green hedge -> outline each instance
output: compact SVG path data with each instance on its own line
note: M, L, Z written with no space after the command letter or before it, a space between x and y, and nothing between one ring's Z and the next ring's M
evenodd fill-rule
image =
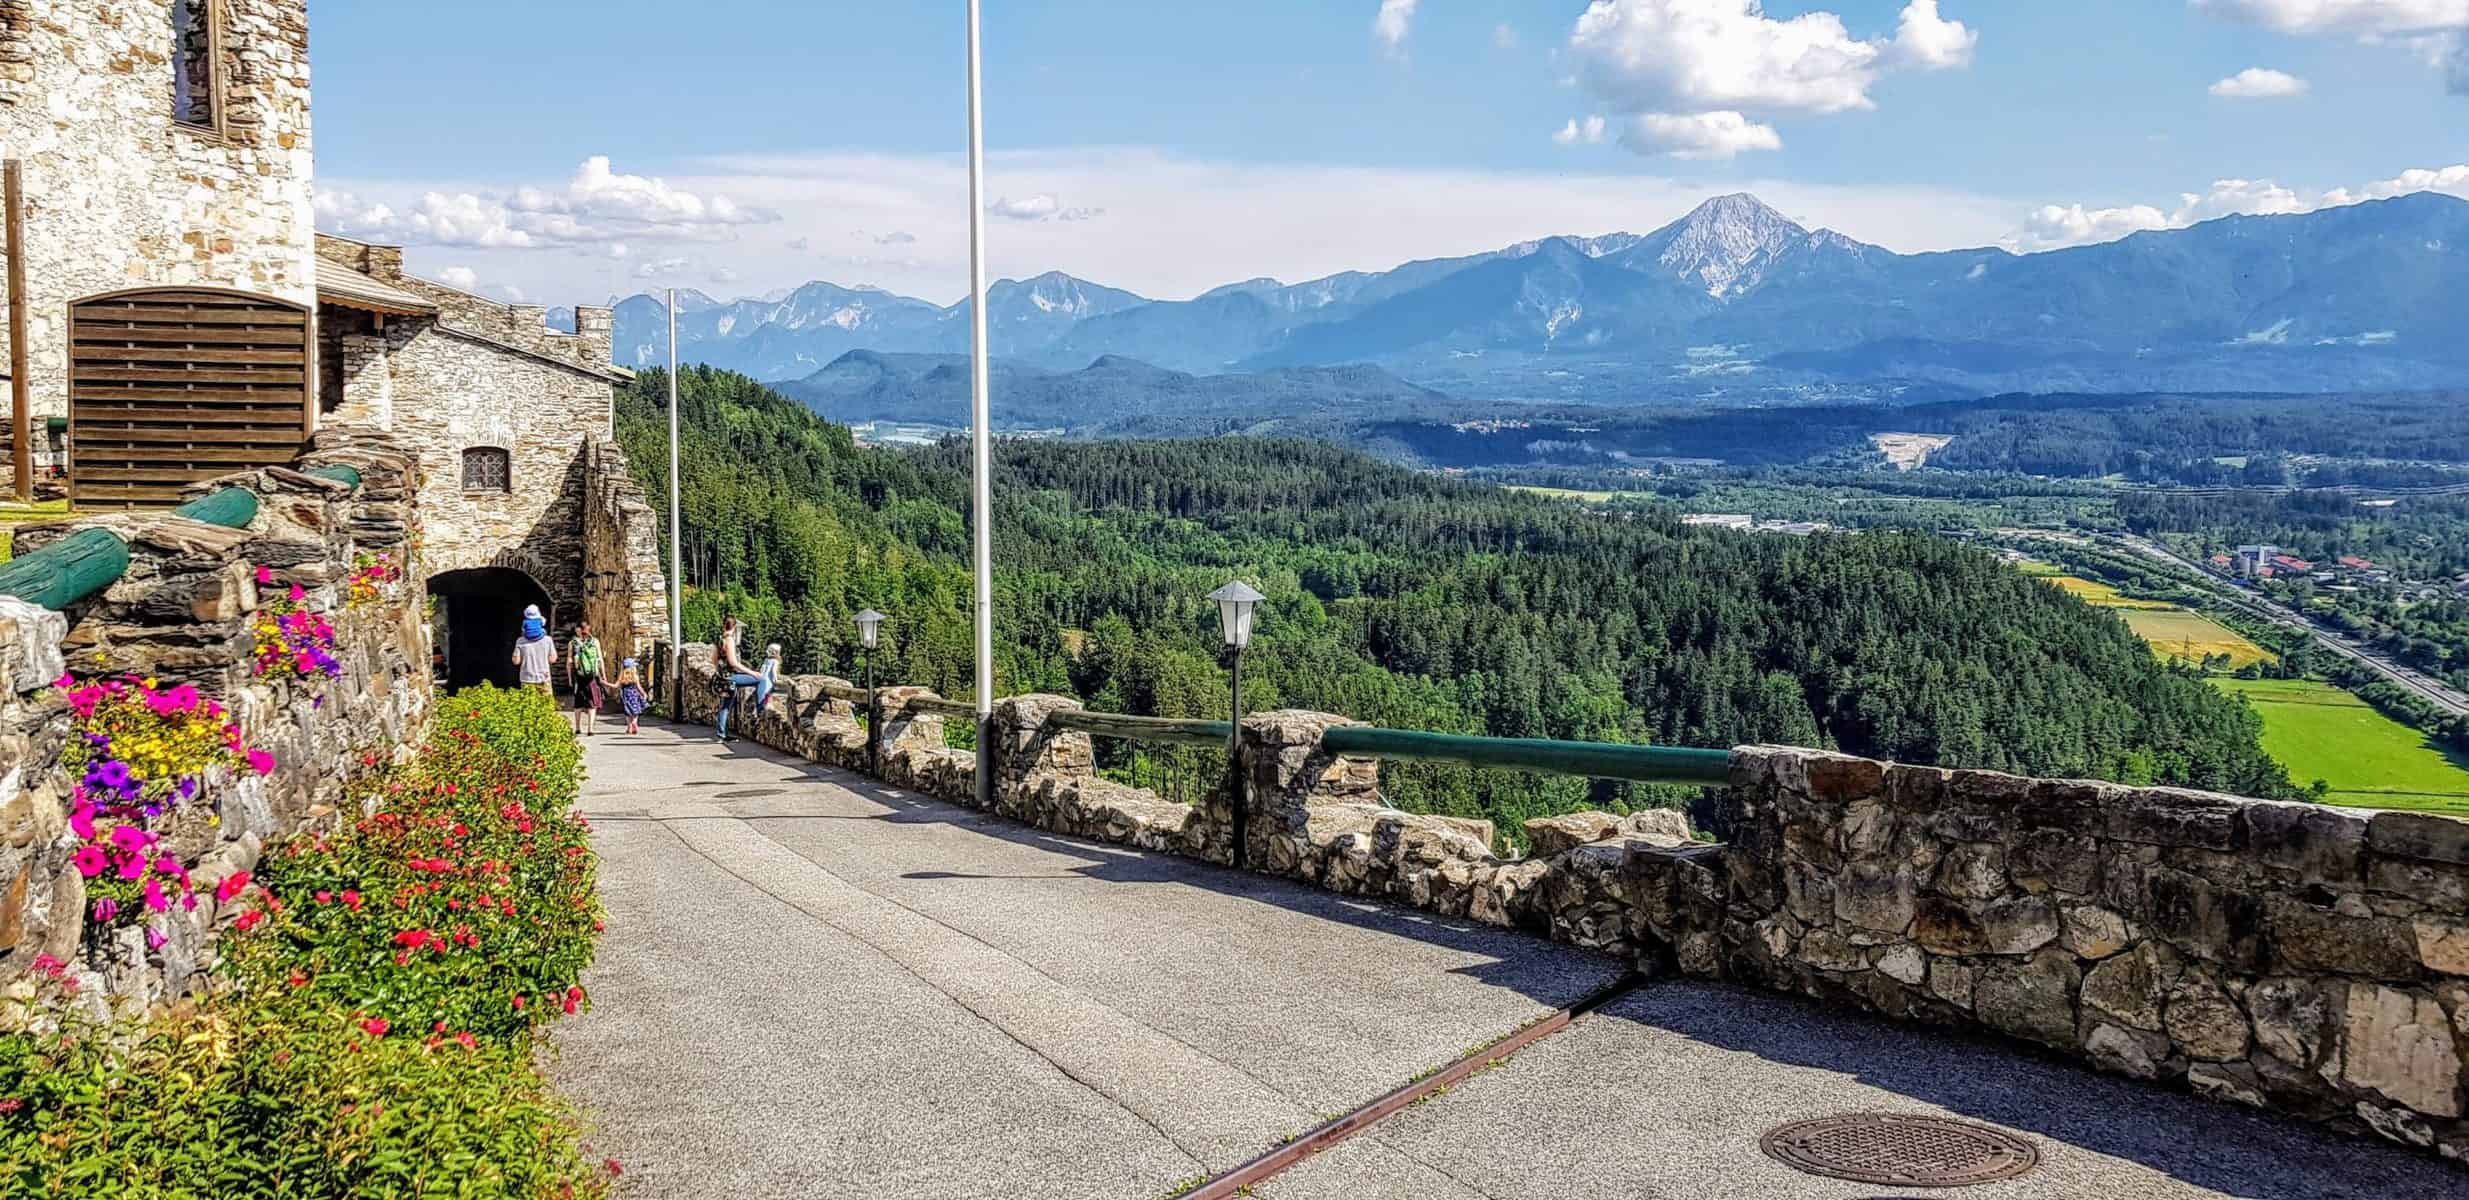
M578 981L600 926L587 825L570 811L580 783L579 749L546 695L481 688L444 701L432 735L412 763L382 777L379 813L333 834L271 848L224 943L223 989L211 1000L141 1024L0 1038L0 1195L178 1198L295 1197L594 1197L604 1192L610 1169L585 1160L574 1114L547 1086L533 1063L542 1025L585 1001Z

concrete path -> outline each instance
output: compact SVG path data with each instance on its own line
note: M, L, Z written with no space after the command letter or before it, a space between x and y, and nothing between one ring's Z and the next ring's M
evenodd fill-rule
M1970 1200L2454 1200L2469 1195L2469 1174L2433 1159L2090 1071L1993 1042L1818 1009L1794 998L1676 979L1649 985L1432 1102L1412 1108L1261 1187L1262 1200L1904 1200L1929 1193ZM2015 1180L1933 1193L1802 1175L1764 1156L1758 1145L1763 1133L1792 1120L1862 1112L1931 1114L1996 1124L2035 1143L2042 1165ZM1392 1175L1388 1163L1399 1154L1449 1175L1454 1186L1437 1189Z
M595 1009L560 1028L553 1076L597 1121L593 1151L624 1163L623 1197L1153 1198L1221 1170L1610 982L1617 964L1519 935L1345 899L1270 879L1059 838L691 729L592 738L584 808L595 818L609 926L590 977ZM1370 1150L1367 1170L1439 1194L1449 1181L1405 1153Z
M1229 1167L1611 982L1617 965L1528 937L1326 894L1262 877L1060 838L693 730L593 738L584 808L595 816L609 926L590 982L596 1008L559 1028L553 1076L599 1123L593 1151L624 1163L621 1198L828 1197L1150 1200ZM2469 1175L2434 1160L2090 1071L1998 1042L1891 1024L1719 984L1656 981L1484 1073L1267 1183L1268 1200L1868 1200L1911 1193L1800 1175L1763 1156L1758 1137L1785 1121L1850 1112L1938 1113L1998 1124L2035 1142L2044 1162L2023 1179L1940 1194L1985 1200L2417 1200L2469 1196Z

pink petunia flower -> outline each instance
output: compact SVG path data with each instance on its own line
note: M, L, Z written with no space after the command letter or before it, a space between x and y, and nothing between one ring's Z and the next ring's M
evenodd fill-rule
M144 900L147 907L151 912L162 913L168 911L169 903L159 879L148 879L144 886Z
M98 847L89 845L79 850L73 857L73 863L82 877L91 879L103 873L109 866L107 855Z
M118 915L119 905L116 900L107 897L97 901L93 908L94 918L98 923L109 923Z
M270 584L272 580L272 572L269 566L260 565L256 569L256 580L260 585Z
M81 800L70 819L71 829L80 840L92 841L95 834L95 818L97 814L97 807L90 801Z
M273 755L261 749L250 749L246 756L249 766L260 775L270 774L275 768L276 761Z

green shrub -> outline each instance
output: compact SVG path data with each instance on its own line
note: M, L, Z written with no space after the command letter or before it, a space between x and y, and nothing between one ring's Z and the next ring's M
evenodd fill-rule
M442 702L432 734L411 763L374 778L382 809L341 832L269 848L256 878L227 885L249 899L223 943L223 992L139 1023L0 1037L0 1195L207 1200L437 1196L566 1200L605 1193L607 1174L583 1161L574 1114L548 1087L534 1064L538 1023L577 1008L599 921L587 824L570 810L579 790L580 752L546 695L482 688Z
M582 1159L573 1115L533 1068L530 1041L374 1036L347 1010L299 996L227 997L134 1027L0 1038L0 1194L138 1200L376 1197L570 1198L602 1195L606 1176Z
M548 696L482 687L445 702L436 729L414 764L383 779L384 808L331 837L295 841L267 855L258 880L273 897L267 922L234 940L232 960L239 978L254 987L292 986L406 1028L518 1038L549 1014L575 1011L600 920L587 824L571 812L579 777L579 750Z

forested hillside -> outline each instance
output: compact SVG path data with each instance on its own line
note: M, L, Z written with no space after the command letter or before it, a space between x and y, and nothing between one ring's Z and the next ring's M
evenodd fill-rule
M1226 694L1208 591L1240 575L1269 594L1245 680L1254 705L1310 707L1402 727L1474 733L1719 746L1766 740L1907 760L2291 795L2288 779L2261 753L2252 716L2193 677L2165 670L2122 624L1971 550L1922 535L1765 539L1683 527L1666 511L1613 518L1497 489L1415 473L1322 445L1232 439L1179 442L1003 443L997 456L998 671L1003 691L1064 690L1112 711L1217 716ZM739 376L698 369L683 377L690 637L709 638L724 608L746 615L755 639L785 642L792 670L856 671L850 613L868 604L892 614L895 650L883 676L960 692L969 677L965 556L966 447L899 453L856 449L845 432ZM1405 803L1503 821L1579 803L1643 802L1611 786L1419 767L1398 772L1392 790ZM620 398L619 433L649 487L665 487L665 379L653 372Z

